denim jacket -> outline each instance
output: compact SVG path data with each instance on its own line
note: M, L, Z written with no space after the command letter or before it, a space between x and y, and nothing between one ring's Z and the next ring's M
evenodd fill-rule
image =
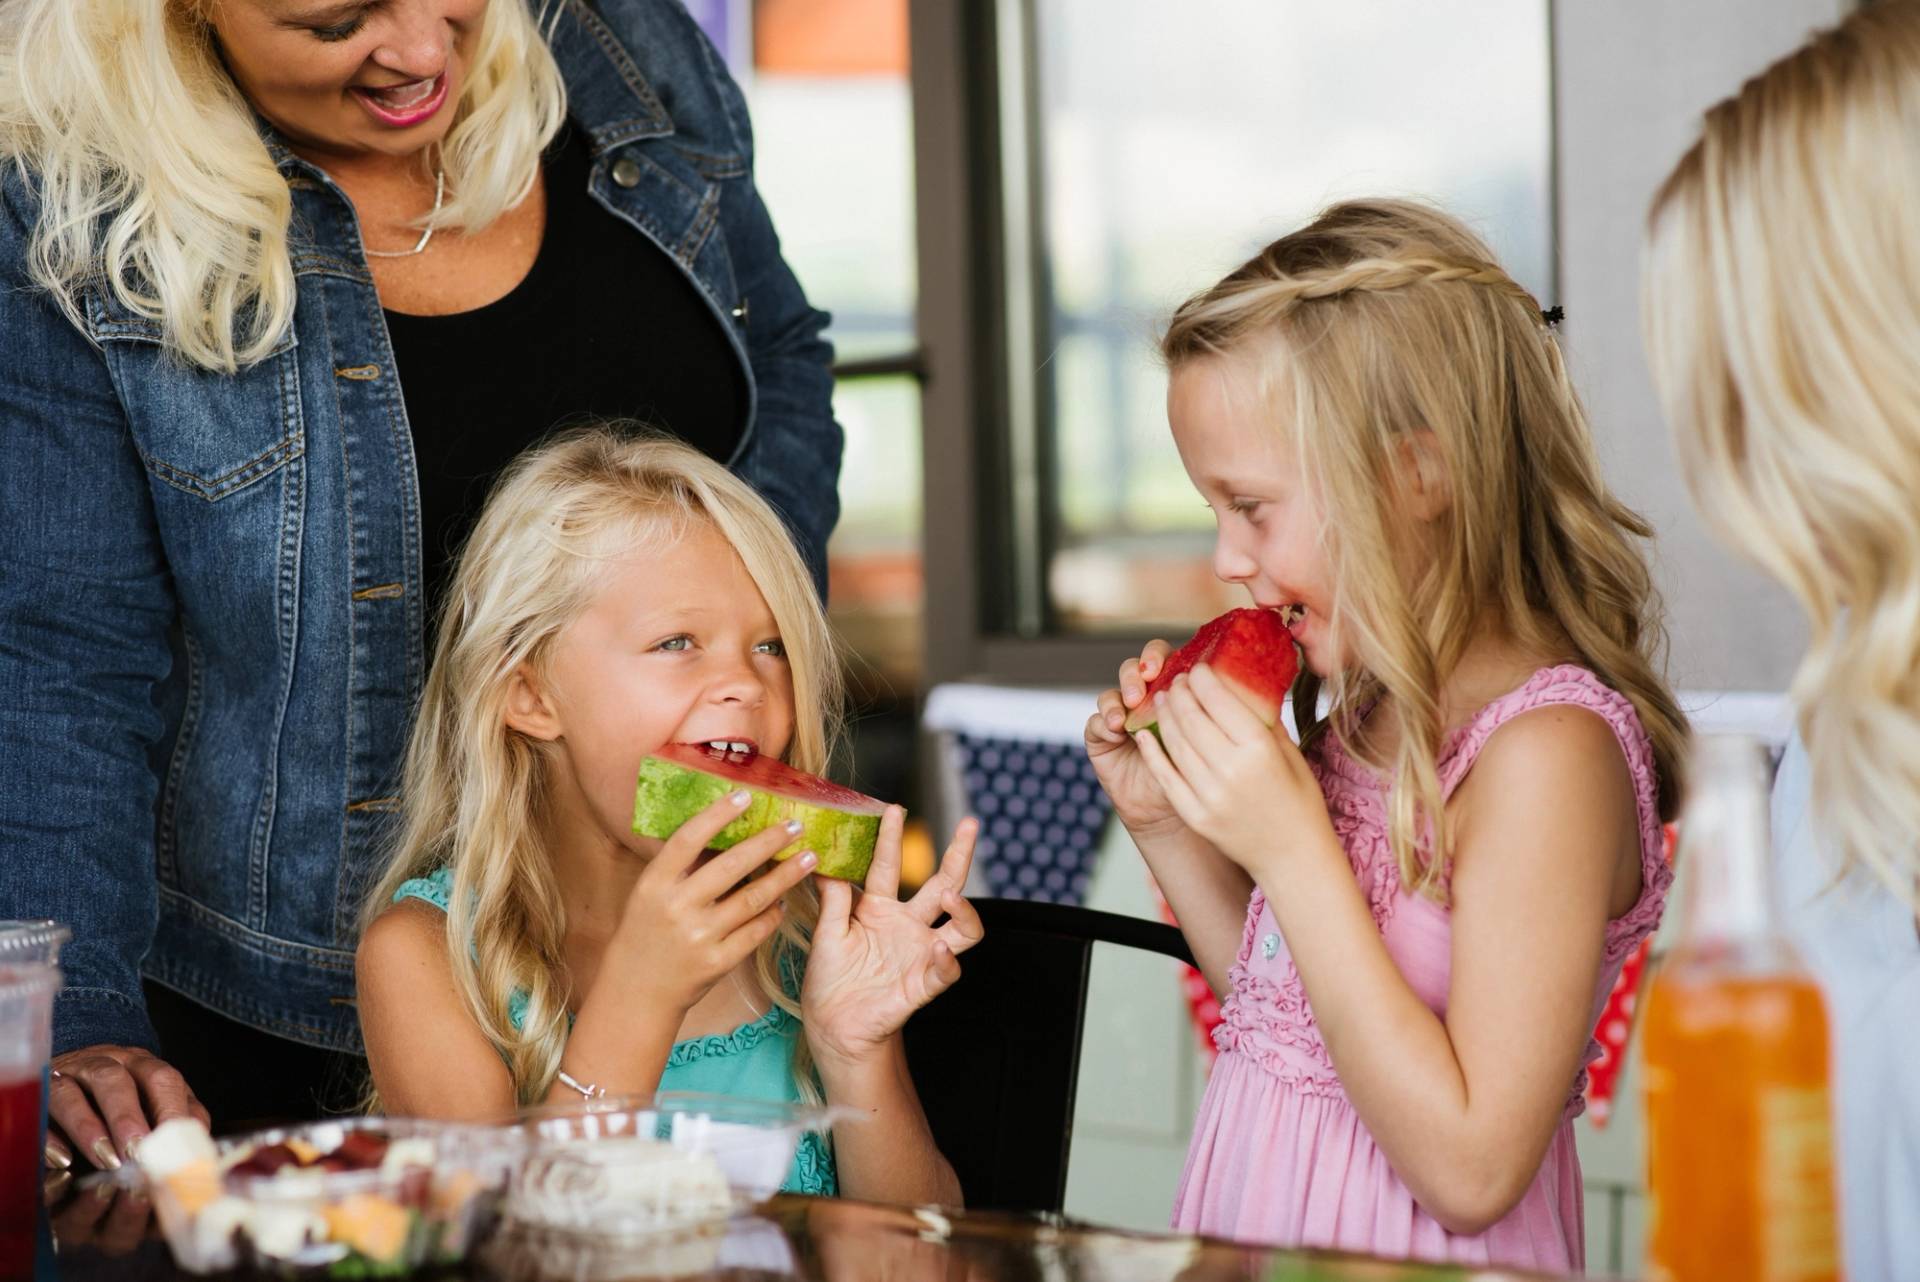
M12 167L0 181L0 917L57 917L73 927L55 1023L56 1051L101 1042L156 1046L141 994L141 973L247 1024L315 1046L360 1051L352 974L357 914L393 825L399 764L423 680L421 545L414 455L392 353L350 202L325 174L267 139L292 191L297 302L292 325L269 356L232 377L190 368L159 346L159 329L99 291L85 297L83 331L27 280L24 251L37 209ZM670 255L716 311L749 375L748 423L732 467L782 510L817 576L834 521L842 436L832 417L827 316L807 305L753 184L747 106L716 54L677 0L565 0L549 37L569 90L570 116L590 137L592 197ZM644 299L581 299L609 326Z

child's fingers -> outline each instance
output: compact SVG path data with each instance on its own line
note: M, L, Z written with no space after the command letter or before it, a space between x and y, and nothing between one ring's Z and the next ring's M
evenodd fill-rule
M1157 744L1162 750L1162 755L1175 767L1182 770L1188 769L1195 755L1193 747L1188 737L1186 721L1173 697L1174 692L1170 690L1158 695L1155 707L1158 731ZM1135 735L1137 745L1140 738Z
M1152 639L1144 647L1140 661L1140 674L1145 680L1150 681L1159 675L1167 657L1173 652L1172 646L1166 640Z
M852 887L848 882L834 878L822 878L819 883L820 911L814 934L815 940L835 939L849 931L854 896Z
M1196 797L1158 739L1149 731L1142 730L1135 735L1135 742L1148 769L1177 812L1184 817L1195 815L1199 809ZM1167 718L1163 715L1160 724L1163 734L1167 731Z
M746 790L739 790L722 797L683 823L666 841L651 863L660 875L677 877L693 866L701 854L727 825L737 819L752 797Z
M775 864L766 872L741 886L719 903L722 929L731 932L783 900L787 893L812 874L818 863L817 855L811 851L806 851Z
M686 891L701 903L714 902L792 844L802 831L799 822L790 820L770 827L734 845L691 873L686 880Z
M1189 777L1212 770L1213 765L1234 749L1234 743L1221 729L1198 699L1189 677L1183 676L1176 679L1166 696L1161 723L1164 734L1169 718L1176 723L1169 745L1170 753Z
M1144 697L1146 684L1158 676L1168 655L1172 652L1170 645L1162 640L1156 639L1148 642L1138 659L1130 658L1122 662L1119 671L1119 689L1124 707L1130 709L1138 706Z
M1188 683L1197 702L1228 740L1237 745L1259 742L1269 738L1272 732L1239 695L1207 664L1202 663L1192 670Z
M902 856L902 837L905 819L905 809L896 805L889 805L882 817L874 856L863 884L865 893L897 900Z
M925 972L923 1005L942 994L961 977L961 967L953 953L943 941L936 939L932 948L933 955Z
M973 905L962 895L950 889L941 896L939 907L948 914L949 920L935 932L951 952L957 955L966 951L981 941L985 934L984 925Z
M1122 699L1120 691L1116 689L1108 689L1098 696L1095 716L1089 723L1089 739L1097 730L1102 738L1112 742L1124 738L1124 726L1128 710Z
M729 971L751 955L777 931L784 917L784 903L776 901L757 915L748 919L726 937L723 944L723 955Z
M980 825L978 819L969 817L956 826L953 838L943 855L939 867L939 879L956 890L963 888L967 881L976 849Z
M1112 750L1115 745L1124 738L1124 731L1112 727L1105 712L1096 711L1088 719L1084 729L1085 747L1090 757L1096 757Z
M1085 750L1090 761L1098 762L1102 758L1123 750L1130 744L1131 736L1125 728L1125 712L1118 713L1112 721L1103 713L1096 711L1089 719L1085 729Z
M980 825L976 819L968 818L958 825L953 839L940 861L937 873L928 879L906 905L914 919L930 927L943 910L940 902L946 894L963 889L968 879Z

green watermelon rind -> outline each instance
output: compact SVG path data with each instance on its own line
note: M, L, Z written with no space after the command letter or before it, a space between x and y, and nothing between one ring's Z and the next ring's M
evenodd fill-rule
M803 825L801 833L775 858L783 860L810 848L819 855L818 874L855 882L863 881L875 854L881 816L859 814L783 797L748 787L751 799L740 817L726 826L708 845L715 850L725 850L773 826L796 819ZM649 756L641 762L635 796L632 830L639 835L660 839L669 837L688 820L742 785L725 777Z

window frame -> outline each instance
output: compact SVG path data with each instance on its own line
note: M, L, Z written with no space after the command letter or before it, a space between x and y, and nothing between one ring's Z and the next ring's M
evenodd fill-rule
M1051 462L1041 434L1050 408L1040 403L1039 380L1015 378L1013 352L1025 351L1024 370L1037 370L1048 330L1037 313L1045 293L1037 259L1037 114L1031 108L1033 7L1028 0L913 0L910 22L920 280L917 320L925 359L923 393L923 561L926 579L924 680L927 686L975 677L1022 684L1088 684L1140 649L1145 636L1049 636L1040 579L1047 561ZM1010 194L1003 168L1009 107L1020 112L1025 181ZM993 570L1018 566L1029 577L1023 590ZM1009 196L1027 213L1010 221ZM1018 423L1024 441L996 426ZM1014 77L1001 75L1009 58L1020 65ZM1017 414L1019 386L1029 393Z

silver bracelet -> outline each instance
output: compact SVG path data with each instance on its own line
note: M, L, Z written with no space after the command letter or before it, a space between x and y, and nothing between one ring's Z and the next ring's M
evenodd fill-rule
M557 1078L560 1083L589 1100L603 1097L607 1094L604 1088L594 1084L581 1082L562 1068L557 1070Z

